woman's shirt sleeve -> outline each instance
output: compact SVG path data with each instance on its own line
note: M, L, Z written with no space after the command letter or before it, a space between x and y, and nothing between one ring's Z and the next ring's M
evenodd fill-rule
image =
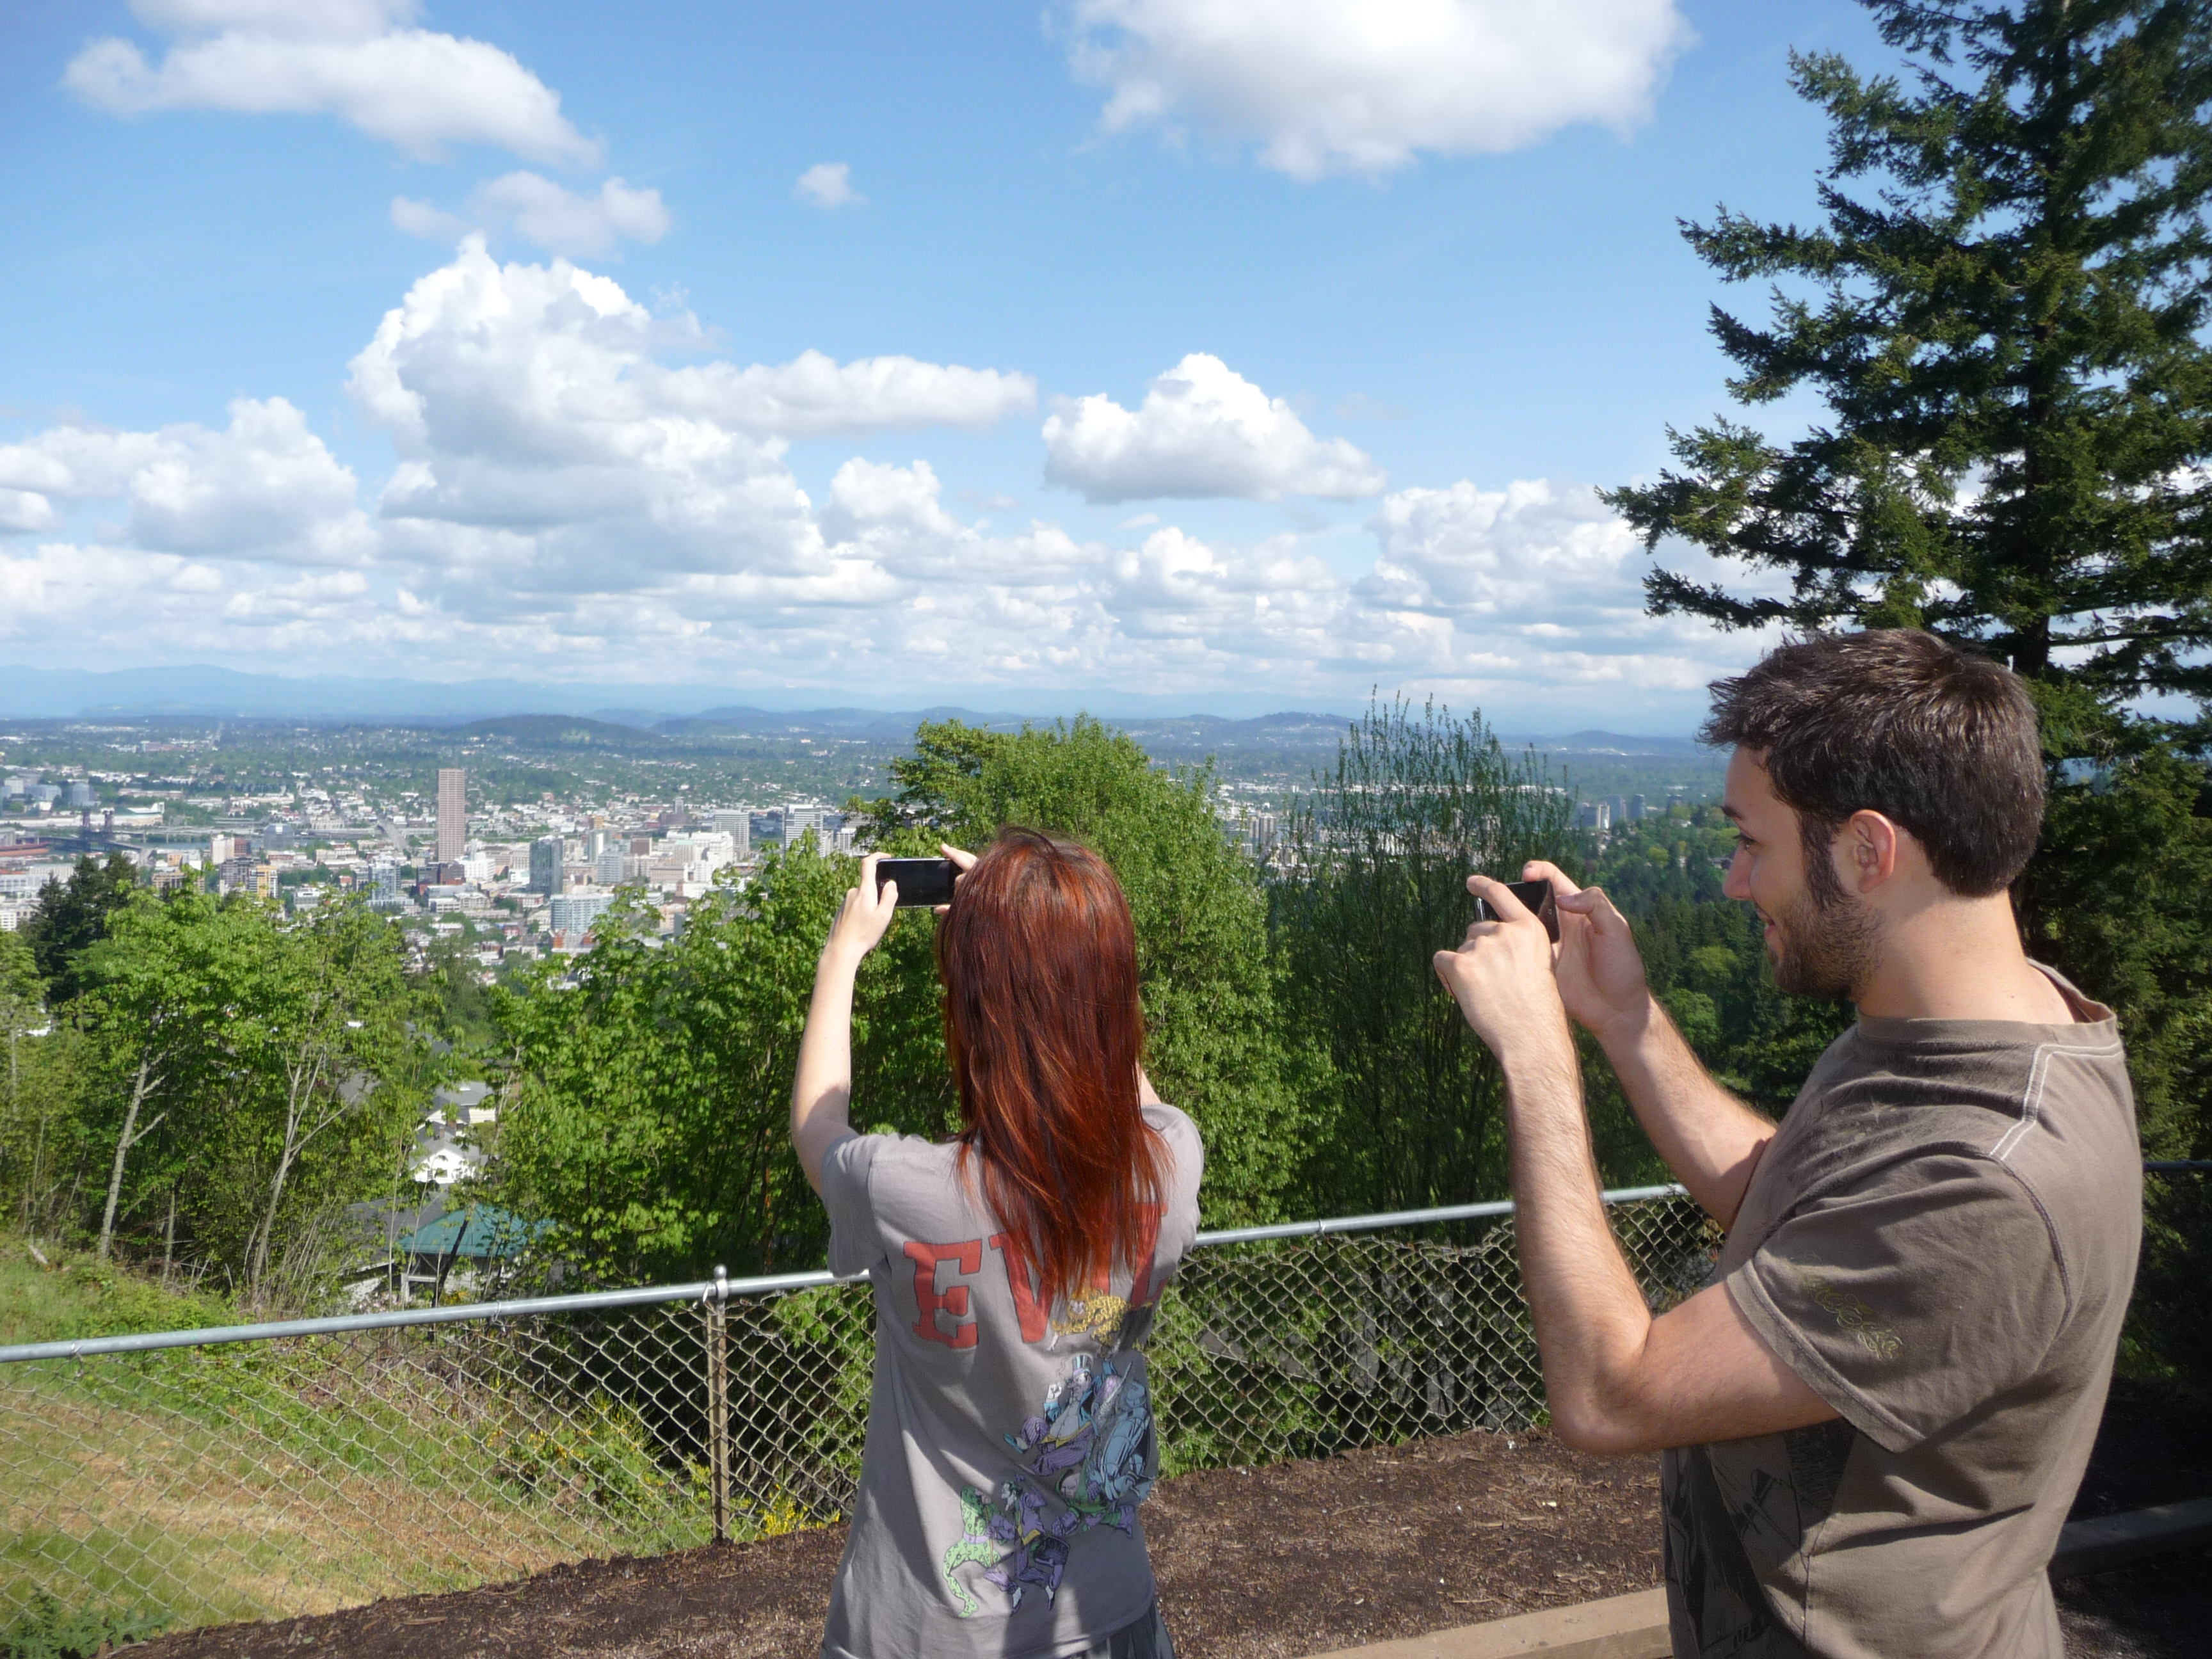
M849 1133L836 1141L824 1153L821 1171L820 1191L831 1223L828 1264L832 1273L843 1279L868 1273L886 1260L871 1189L871 1177L875 1154L889 1136Z

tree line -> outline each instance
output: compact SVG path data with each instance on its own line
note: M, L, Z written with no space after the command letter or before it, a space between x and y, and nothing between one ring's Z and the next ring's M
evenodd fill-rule
M360 902L343 902L295 920L252 897L182 890L162 897L137 884L131 860L118 854L103 865L86 857L67 883L50 883L27 927L0 937L0 1025L9 1046L4 1097L0 1096L0 1170L10 1224L29 1237L82 1243L106 1261L118 1246L172 1278L179 1263L253 1312L303 1306L327 1294L331 1266L345 1253L348 1205L413 1192L406 1168L433 1070L424 995L408 978L399 933Z
M726 879L666 938L637 891L602 918L592 951L541 963L489 990L458 960L408 975L400 928L358 903L338 902L294 917L248 895L153 894L119 857L48 887L29 926L0 946L11 1066L0 1124L0 1169L16 1228L161 1262L190 1261L257 1308L310 1301L345 1255L348 1206L416 1201L415 1132L440 1081L469 1075L490 1084L499 1121L479 1132L488 1170L458 1195L553 1224L540 1253L568 1276L604 1283L815 1265L827 1223L787 1146L785 1109L817 952L856 864L807 842L769 857L747 886ZM868 842L892 854L981 844L1010 822L1082 838L1114 864L1136 915L1154 1081L1200 1122L1210 1148L1206 1212L1218 1223L1454 1202L1503 1194L1503 1112L1497 1073L1432 978L1427 957L1469 920L1468 869L1514 874L1531 855L1577 862L1569 799L1534 757L1508 755L1475 715L1381 705L1347 731L1337 767L1304 793L1273 870L1223 836L1210 771L1160 769L1131 738L1094 720L1012 733L927 724L865 822ZM941 1136L955 1123L927 912L903 915L861 977L855 1022L855 1120L871 1127ZM1616 1097L1600 1103L1607 1175L1638 1181L1657 1168Z

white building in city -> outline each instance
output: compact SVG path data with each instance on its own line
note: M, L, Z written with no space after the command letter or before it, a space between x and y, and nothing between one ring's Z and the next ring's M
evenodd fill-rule
M795 847L802 836L811 832L816 836L817 845L827 850L830 838L826 832L827 820L834 815L831 808L821 803L804 802L785 805L781 812L783 844L787 848Z
M550 903L549 929L554 933L577 936L590 930L598 917L613 903L614 894L599 888L580 888L553 897Z
M465 769L441 769L438 771L435 859L440 863L455 862L463 857L466 836L466 772Z
M751 849L750 833L751 811L749 806L715 810L711 816L714 831L730 836L732 839L734 856L741 860L749 856Z

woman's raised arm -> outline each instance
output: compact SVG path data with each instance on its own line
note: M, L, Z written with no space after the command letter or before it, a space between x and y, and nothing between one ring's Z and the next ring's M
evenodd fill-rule
M863 858L860 884L847 892L818 961L814 989L799 1054L791 1109L791 1138L809 1182L819 1191L822 1161L829 1147L848 1132L852 1073L850 1029L855 980L861 960L880 940L896 915L896 883L888 882L879 890L874 879L878 854Z

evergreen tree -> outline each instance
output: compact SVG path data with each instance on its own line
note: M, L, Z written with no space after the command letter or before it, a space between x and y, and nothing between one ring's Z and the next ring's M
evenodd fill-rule
M2029 944L2120 1012L2148 1152L2169 1156L2212 1152L2205 1031L2212 1027L2212 350L2204 340L2211 287L2212 9L2201 0L2031 0L1951 6L1863 0L1909 72L1867 77L1833 54L1793 57L1794 83L1832 123L1817 228L1764 223L1727 211L1684 234L1723 277L1776 283L1764 328L1715 307L1711 327L1737 371L1729 389L1747 406L1811 392L1827 416L1786 444L1726 419L1671 437L1680 469L1607 495L1654 548L1675 536L1759 579L1739 588L1660 568L1646 580L1650 610L1702 616L1725 629L1921 626L2003 659L2031 683L2041 714L2053 789L2042 845L2016 896ZM2195 720L2146 718L2144 698L2194 704Z
M72 1000L85 989L76 962L80 953L105 937L109 919L127 903L137 883L137 868L127 854L112 851L105 863L81 854L67 884L50 878L40 890L39 905L21 927L38 973L46 981L51 1002L58 1006Z
M2160 1121L2179 1109L2195 1048L2166 1042L2212 984L2203 927L2161 927L2156 975L2109 961L2131 908L2156 909L2160 895L2101 888L2092 850L2140 814L2133 794L2152 788L2172 832L2160 868L2192 915L2204 891L2192 874L2211 852L2194 751L2206 726L2131 719L2126 707L2148 694L2212 698L2212 350L2205 343L2212 167L2212 7L2136 0L2040 0L1941 9L1900 0L1866 0L1887 40L1912 59L1911 77L1866 77L1833 54L1794 58L1794 82L1833 125L1819 228L1765 224L1726 211L1685 235L1727 279L1776 278L1771 319L1760 328L1716 307L1712 331L1739 371L1730 389L1747 405L1812 391L1830 416L1786 445L1726 420L1672 438L1681 469L1607 497L1654 545L1678 536L1727 562L1790 577L1789 592L1741 592L1662 568L1646 579L1651 610L1701 615L1724 627L1920 626L2008 660L2036 689L2057 785L2046 847L2021 896L2030 935L2058 960L2107 970L2103 989L2133 996L2139 1080ZM2155 1138L2174 1146L2195 1135L2170 1124Z
M1940 9L1901 0L1868 0L1887 40L1918 57L1911 89L1895 77L1866 78L1832 54L1794 58L1794 82L1833 123L1820 228L1761 223L1727 211L1686 236L1726 279L1779 278L1810 292L1775 291L1771 324L1758 328L1716 307L1711 328L1739 371L1730 389L1747 405L1816 392L1832 417L1786 446L1726 421L1672 437L1684 470L1609 497L1651 543L1676 535L1725 559L1790 575L1790 594L1741 594L1662 569L1647 580L1652 610L1699 614L1723 626L1919 626L1977 643L2046 687L2049 711L2078 718L2090 710L2062 686L2106 702L2148 691L2212 693L2212 665L2197 659L2212 636L2212 494L2199 470L2212 450L2212 355L2204 343L2207 193L2212 193L2212 17L2202 3L2049 0Z

